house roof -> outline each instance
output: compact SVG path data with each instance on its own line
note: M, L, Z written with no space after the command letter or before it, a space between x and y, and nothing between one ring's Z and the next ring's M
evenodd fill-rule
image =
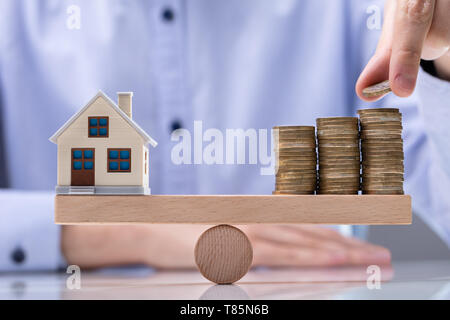
M157 142L152 138L135 122L130 118L105 94L100 90L83 108L82 108L77 112L61 127L48 139L55 144L57 143L57 138L88 108L97 98L102 97L106 100L113 109L126 121L141 135L145 142L155 147L157 146Z

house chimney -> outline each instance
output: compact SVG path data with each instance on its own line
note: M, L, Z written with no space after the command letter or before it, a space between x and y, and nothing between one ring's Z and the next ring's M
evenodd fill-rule
M123 112L131 119L132 117L132 100L133 92L118 92L118 105Z

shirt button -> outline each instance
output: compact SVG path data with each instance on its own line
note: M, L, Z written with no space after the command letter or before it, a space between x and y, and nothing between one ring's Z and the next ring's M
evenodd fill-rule
M171 124L171 129L172 133L174 131L182 128L182 125L180 121L178 120L174 120Z
M22 264L25 260L26 256L25 257L25 253L22 248L19 247L15 249L14 250L11 255L11 259L12 259L14 263L18 264Z
M162 12L162 19L166 22L172 22L174 19L175 18L173 10L170 8L165 8Z

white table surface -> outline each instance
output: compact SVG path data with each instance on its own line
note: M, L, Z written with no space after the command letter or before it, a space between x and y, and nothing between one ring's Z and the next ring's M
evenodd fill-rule
M110 269L93 272L81 272L81 289L67 289L66 280L71 275L64 273L0 273L0 299L450 299L450 261L417 261L409 262L394 263L392 267L381 267L382 282L379 290L375 289L369 290L366 283L367 278L366 267L358 267L291 269L252 270L235 285L215 285L205 279L196 271L170 271L158 272L143 268Z

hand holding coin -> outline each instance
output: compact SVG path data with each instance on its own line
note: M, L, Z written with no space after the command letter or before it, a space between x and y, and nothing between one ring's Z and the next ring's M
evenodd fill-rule
M380 39L375 53L361 74L356 85L356 91L361 100L372 101L379 99L391 90L398 97L406 97L411 95L415 87L421 59L432 60L436 69L437 76L442 79L450 81L450 0L387 0L384 10L384 23Z

